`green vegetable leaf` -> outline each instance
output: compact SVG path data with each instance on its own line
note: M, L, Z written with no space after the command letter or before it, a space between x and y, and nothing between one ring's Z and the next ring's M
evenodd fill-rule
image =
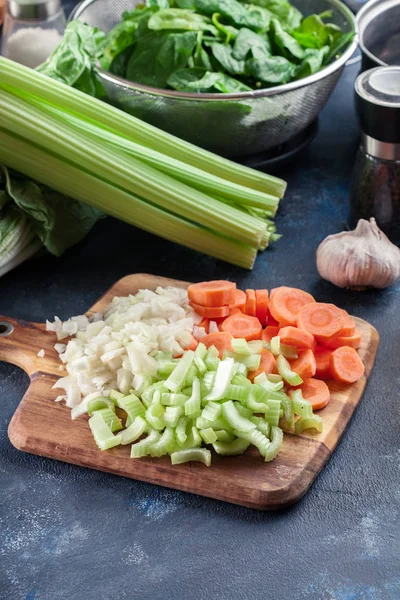
M252 30L245 28L241 28L234 44L232 56L238 60L245 60L250 53L254 59L269 55L271 50L269 40L265 37L252 31Z
M146 0L146 6L149 7L157 7L161 9L165 9L170 8L170 5L169 0Z
M224 70L233 75L243 75L245 71L245 60L238 60L233 57L233 49L231 45L227 45L217 42L213 44L212 43L211 48L213 55Z
M95 63L100 51L104 36L97 30L79 21L70 22L65 30L64 36L60 44L45 62L36 69L38 71L69 86L73 87L83 92L101 99L105 97L105 91L96 76Z
M246 9L247 15L246 19L249 27L260 33L268 31L271 20L273 16L271 12L264 8L255 4L246 5Z
M324 57L328 54L329 50L329 46L326 46L320 49L315 49L309 48L305 50L305 54L304 58L302 62L299 66L296 72L295 79L300 79L308 76L320 70L324 61Z
M215 92L230 93L242 91L252 91L249 87L237 80L222 73L217 73L209 72L196 66L195 68L185 69L179 70L172 74L168 80L168 85L176 90L188 92Z
M126 74L126 78L132 81L159 88L164 88L170 75L178 69L186 67L189 59L192 55L197 45L197 32L186 31L182 33L166 31L161 31L149 34L139 39L136 44L127 66Z
M329 51L325 56L324 60L324 64L328 64L331 60L337 57L342 49L343 48L350 44L354 37L356 32L352 31L341 35L337 41L333 43Z
M303 17L300 11L293 6L288 0L252 0L252 4L254 4L265 8L279 18L284 28L289 30L297 28L300 24Z
M272 19L270 29L270 34L273 46L289 60L302 60L304 57L304 50L296 39L295 39L283 29L281 24L278 19Z
M340 28L333 24L325 24L322 20L320 15L311 15L304 19L299 27L291 32L291 35L305 48L313 48L320 49L324 46L331 44L341 37L342 33Z
M256 59L250 59L246 61L246 67L252 76L257 80L270 85L274 85L286 83L292 79L296 71L296 66L285 58L278 56L269 56Z
M160 10L151 16L148 22L148 28L151 30L166 30L170 29L177 30L202 31L208 30L216 34L216 30L211 23L210 19L191 10L174 8Z

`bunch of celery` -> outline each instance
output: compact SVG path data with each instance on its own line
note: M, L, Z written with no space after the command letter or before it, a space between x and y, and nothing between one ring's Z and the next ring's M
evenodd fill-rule
M101 101L6 59L0 57L0 162L68 196L165 238L245 268L252 268L258 251L266 248L276 237L272 219L287 185L282 180L242 166L203 150L139 120Z
M278 355L278 375L258 374L252 384L247 378L248 371L258 369L262 342L247 342L243 340L233 340L233 352L226 353L223 360L218 359L218 350L213 346L207 349L201 342L195 351L186 351L180 359L173 359L171 353L159 352L157 356L158 368L157 377L143 376L134 392L126 396L112 389L108 397L100 397L90 400L87 407L90 416L89 423L98 447L103 450L122 444L131 444L131 458L170 455L172 464L177 464L189 461L200 461L209 467L211 463L211 451L203 445L212 445L216 453L229 456L241 454L252 444L256 447L265 461L272 461L279 452L283 439L283 432L279 425L281 417L285 416L285 427L297 434L310 427L322 432L322 418L313 414L311 403L304 399L299 389L289 396L283 391L286 384L299 385L302 381L282 355ZM126 415L125 428L116 412L116 406Z

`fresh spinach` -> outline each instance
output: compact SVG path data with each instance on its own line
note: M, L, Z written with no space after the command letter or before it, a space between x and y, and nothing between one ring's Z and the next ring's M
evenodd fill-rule
M276 85L286 83L292 79L296 72L296 66L284 57L278 56L266 56L266 57L250 59L246 61L246 67L255 80L271 85Z
M242 28L239 33L234 43L232 56L238 60L245 60L250 53L253 58L259 58L263 56L268 56L271 52L271 46L268 39L264 36L256 33L246 28Z
M308 76L320 70L323 64L325 57L329 51L329 46L325 46L321 49L309 48L305 50L305 54L303 60L296 71L295 79L300 79Z
M272 19L270 29L270 37L272 45L286 58L289 60L301 61L304 57L304 48L300 45L298 41L283 29L278 19Z
M213 73L200 68L195 68L179 70L172 74L167 83L174 89L186 92L205 92L216 91L224 93L231 93L245 91L251 91L251 88L237 80L222 73Z
M289 30L299 27L303 17L300 11L290 4L289 0L252 0L253 4L257 5L269 10L275 16L279 19L285 29Z
M148 28L151 30L178 30L201 31L209 31L216 35L216 29L212 24L210 19L191 10L174 8L160 10L153 14L148 22Z
M245 60L238 60L233 57L233 48L231 45L227 45L220 43L216 42L211 45L211 48L213 55L218 62L221 67L231 75L245 75Z

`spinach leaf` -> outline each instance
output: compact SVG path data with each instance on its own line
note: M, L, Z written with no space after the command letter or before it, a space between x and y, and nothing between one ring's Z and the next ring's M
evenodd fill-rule
M216 42L211 45L212 54L224 70L233 75L243 75L245 71L245 64L244 60L238 60L233 57L233 50L232 46Z
M271 12L266 9L261 7L254 4L246 5L247 17L247 21L252 27L255 31L260 33L267 32L269 28L270 22L273 16Z
M171 29L178 30L204 31L208 30L215 34L216 34L216 29L211 23L210 19L191 10L174 8L160 10L151 16L148 22L148 28L151 30L167 30Z
M304 48L314 48L321 49L323 46L331 44L341 37L342 33L341 29L335 25L330 23L325 24L322 20L320 15L311 15L304 19L299 27L291 32L291 34Z
M251 75L257 80L270 85L274 85L286 83L292 79L296 71L296 66L285 58L278 56L266 56L266 57L250 59L246 61L246 68Z
M161 9L165 9L170 8L170 5L169 0L146 0L146 6L149 7L157 7Z
M303 60L298 67L296 72L295 79L300 79L308 76L320 70L322 66L325 57L329 51L329 46L325 46L320 49L309 48L305 50L305 55Z
M246 91L252 91L249 87L237 80L222 73L217 73L209 72L204 69L198 68L187 69L179 70L172 74L168 80L168 85L176 90L188 92L217 92L228 93Z
M247 28L241 28L234 43L232 56L238 60L245 60L250 53L254 59L269 55L271 51L269 40L264 36L258 34Z
M302 60L304 56L304 49L300 45L296 39L295 39L283 29L280 23L277 19L272 19L270 29L270 35L273 45L283 56L289 60Z
M187 66L189 57L193 54L197 43L197 33L189 31L182 32L159 31L161 32L153 32L140 38L137 42L128 63L126 73L126 78L134 82L160 88L164 88L170 75L175 71Z
M250 5L244 6L236 0L193 0L195 9L200 13L212 16L216 14L223 17L228 23L232 23L237 26L244 26L257 31L268 27L269 21L268 15L262 11L257 11Z
M341 35L339 39L331 45L329 52L326 55L324 59L324 64L328 64L331 60L337 57L342 49L349 44L353 39L356 33L352 31Z
M38 67L37 71L90 95L102 99L106 96L104 88L96 76L95 68L96 60L100 53L99 47L104 37L99 31L79 21L73 21L66 27L61 43L44 63Z
M210 58L206 50L203 46L204 33L200 31L197 35L197 41L196 48L193 55L193 62L195 67L202 67L212 72L213 68Z
M252 4L260 6L267 9L277 17L279 18L284 28L289 30L297 28L300 24L303 17L300 11L295 8L288 0L252 0Z
M116 56L113 60L108 69L109 72L119 77L125 77L127 66L134 49L134 44L133 44L127 48Z

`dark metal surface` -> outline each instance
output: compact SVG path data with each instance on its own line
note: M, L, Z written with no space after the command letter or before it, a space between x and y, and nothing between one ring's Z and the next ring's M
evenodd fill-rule
M254 271L249 273L159 239L110 218L98 224L85 241L58 259L46 256L28 262L0 280L0 314L38 321L57 314L62 318L85 311L114 281L128 273L144 271L182 279L232 278L242 287L289 285L304 287L320 300L337 302L353 314L368 320L379 330L382 339L376 363L363 400L332 458L303 500L289 510L266 514L25 454L13 449L7 438L7 425L28 384L27 377L16 367L0 363L0 462L1 484L0 509L0 599L10 600L400 600L399 537L399 374L400 332L398 324L400 285L387 290L357 293L340 290L318 278L314 254L320 240L346 226L349 180L358 142L358 131L353 106L353 83L358 67L351 67L345 73L321 117L319 134L309 148L283 174L290 183L276 222L284 238L258 258Z

